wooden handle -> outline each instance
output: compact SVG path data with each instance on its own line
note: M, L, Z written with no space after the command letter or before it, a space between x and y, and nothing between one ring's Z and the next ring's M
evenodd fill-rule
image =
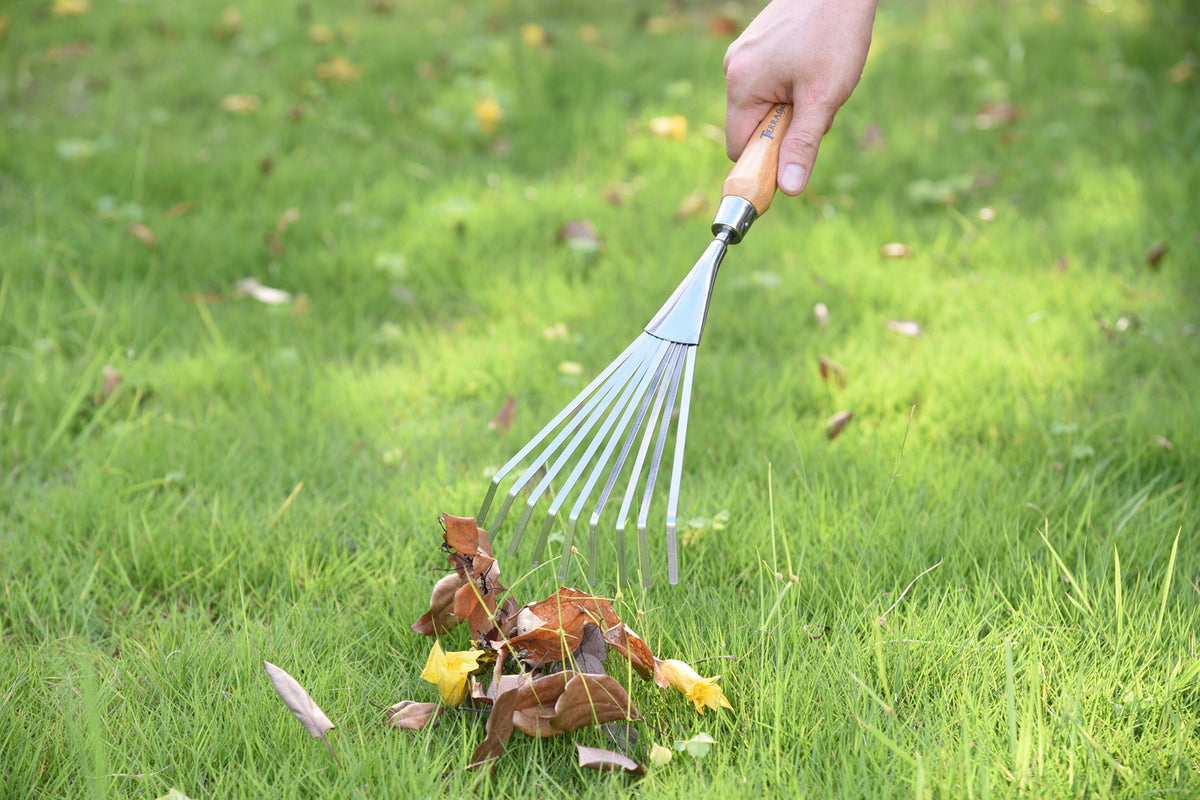
M750 139L724 183L722 197L739 196L751 203L760 217L767 211L776 192L778 161L783 136L791 122L793 107L789 104L777 104L769 112Z

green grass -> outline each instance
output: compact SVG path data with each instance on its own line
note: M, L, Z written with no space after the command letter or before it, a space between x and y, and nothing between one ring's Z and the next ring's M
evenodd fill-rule
M247 4L236 36L215 37L224 3L95 2L87 15L57 18L46 1L8 3L0 40L0 795L16 797L261 797L461 795L477 778L461 771L484 732L467 713L417 736L382 728L379 706L434 695L418 677L430 643L410 632L440 563L438 513L473 514L494 469L639 331L706 244L707 218L673 219L681 199L700 188L715 202L724 176L722 38L707 31L716 4L694 3L659 35L634 5L512 1L449 6L401 0L389 15L334 2ZM637 781L579 771L571 740L516 737L482 792L490 796L1188 797L1200 795L1200 403L1200 167L1200 76L1184 74L1200 53L1196 11L1184 0L1122 3L883 3L867 75L826 141L806 197L779 201L724 264L700 352L682 504L685 517L730 513L725 530L704 529L683 551L682 585L622 593L619 609L660 656L692 660L721 679L734 711L697 717L681 697L632 686L653 740L668 744L706 730L718 743L703 761L683 757ZM261 659L291 671L334 719L339 768L274 698ZM230 297L245 276L306 296L306 312ZM554 241L568 219L591 219L607 245L585 256ZM553 564L528 575L511 559L504 574L525 602L554 590ZM316 66L341 53L363 72L347 85L318 81ZM656 140L645 123L668 112L690 118L685 141ZM493 95L506 111L494 137L481 132L471 109ZM1019 120L981 129L976 110L994 100L1016 104ZM255 115L231 115L219 102L235 92L260 98ZM511 393L519 411L507 435L486 426ZM820 381L818 355L846 366L844 389ZM856 416L837 440L824 439L823 420L845 408ZM522 44L522 23L541 23L552 37L543 51ZM917 319L925 334L912 340L886 330L885 319ZM97 404L105 365L121 372L121 387ZM910 259L881 260L886 242L907 243ZM156 235L151 248L127 232L138 221ZM1156 270L1144 256L1159 241L1170 249ZM310 25L329 25L334 41L314 44ZM813 321L813 303L830 306L829 328ZM618 183L631 193L619 207L604 197ZM582 363L583 377L560 375L561 361ZM283 234L275 226L289 207L300 216ZM580 42L583 23L596 26L599 43ZM877 125L883 146L860 144ZM566 339L541 335L561 321Z

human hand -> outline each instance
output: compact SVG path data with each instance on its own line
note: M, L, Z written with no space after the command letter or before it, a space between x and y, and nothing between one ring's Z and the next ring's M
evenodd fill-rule
M877 0L773 0L729 47L724 60L727 88L726 141L728 156L735 161L760 122L775 103L784 102L794 104L794 117L781 143L777 180L779 188L788 195L800 194L809 180L823 135L831 128L836 111L846 102L859 81L870 44Z

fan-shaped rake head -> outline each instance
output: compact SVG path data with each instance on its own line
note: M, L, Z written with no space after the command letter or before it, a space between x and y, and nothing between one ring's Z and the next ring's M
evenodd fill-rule
M478 517L480 526L496 534L517 498L529 490L507 552L514 556L538 504L563 470L571 469L553 496L534 545L533 564L538 564L561 510L569 503L558 580L566 580L579 522L600 486L587 519L589 583L596 584L600 520L622 476L627 478L615 527L620 582L628 584L629 572L626 557L626 529L635 498L642 489L637 516L639 571L643 585L651 585L648 530L651 503L673 420L677 420L666 521L668 556L668 580L673 584L678 581L676 521L696 346L662 339L644 332L494 476ZM524 469L508 489L493 520L486 517L501 484L524 463Z

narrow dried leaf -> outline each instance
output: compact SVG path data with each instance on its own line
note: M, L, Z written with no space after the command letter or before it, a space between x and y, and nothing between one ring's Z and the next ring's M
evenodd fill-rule
M420 617L410 628L416 633L428 636L438 636L452 629L462 620L454 614L455 594L466 583L466 579L455 571L443 577L435 584L431 595L429 611Z
M1157 270L1163 259L1169 251L1169 245L1165 242L1159 242L1150 247L1145 254L1145 260L1148 267L1153 270Z
M281 235L285 233L291 226L300 219L300 213L298 209L293 207L285 210L276 223L276 232Z
M1022 115L1022 109L1009 101L1003 100L996 100L981 104L976 111L975 120L976 127L983 130L1010 125L1019 120Z
M917 322L912 320L888 320L884 323L888 329L896 333L913 338L921 337L922 333L921 325Z
M122 383L122 375L120 371L110 365L104 365L102 372L102 382L100 398L101 402L107 401Z
M238 295L249 296L262 303L270 305L286 304L292 300L291 294L283 290L265 286L254 278L245 278L237 282L236 289Z
M488 429L498 432L503 435L508 433L512 426L516 411L517 405L514 397L509 395L500 411L496 415L488 424Z
M426 727L435 728L440 722L440 717L446 707L437 703L405 700L390 707L387 711L387 718L386 725L408 730L419 731Z
M680 220L695 217L707 211L709 207L709 203L706 193L702 190L696 190L682 200L675 212L675 218Z
M157 244L157 240L153 232L145 223L136 222L130 224L127 228L128 233L148 247L155 247Z
M825 424L825 434L831 441L837 438L837 437L851 420L853 415L851 411L846 410L838 412L828 419Z
M644 768L634 760L623 754L608 750L577 745L579 767L603 771L622 771L630 774L639 775L645 774Z
M231 114L244 115L250 115L256 113L259 109L261 105L259 98L253 95L245 94L232 94L224 97L221 101L220 105L223 110Z
M336 757L326 737L326 732L333 729L334 725L302 686L284 670L269 662L263 661L264 666L273 687L280 698L298 721L302 724L312 737L321 739L332 754Z
M846 380L844 367L828 358L821 356L818 360L820 374L823 380L827 382L832 381L842 388L846 387Z

